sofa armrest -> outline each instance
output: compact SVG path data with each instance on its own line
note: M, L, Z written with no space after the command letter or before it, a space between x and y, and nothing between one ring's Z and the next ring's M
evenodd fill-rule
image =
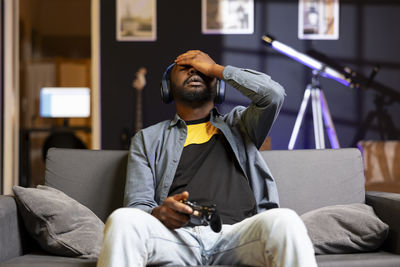
M393 253L400 254L400 215L400 194L392 193L381 192L367 191L366 194L366 203L374 208L375 212L380 219L384 222L389 225L389 233L388 237L383 246L383 249Z
M14 197L4 195L0 195L0 258L0 262L19 256L24 254L23 248L26 241L26 234L24 226L22 221L18 214L17 206Z

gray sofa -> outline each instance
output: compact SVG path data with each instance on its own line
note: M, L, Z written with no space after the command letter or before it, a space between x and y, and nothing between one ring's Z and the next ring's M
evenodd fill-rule
M282 207L289 207L301 214L321 207L338 204L365 203L372 206L380 219L390 226L389 236L382 247L378 251L366 253L323 255L317 255L318 265L322 267L329 266L360 266L364 267L373 266L400 266L400 194L395 194L364 191L364 175L361 154L357 149L339 149L332 150L263 151L262 154L275 177L278 187ZM59 189L92 210L101 220L105 221L108 215L115 209L122 206L127 157L127 151L102 151L59 149L51 149L47 155L45 180L47 185ZM42 266L96 266L96 261L90 260L53 256L40 250L33 240L29 238L17 208L14 197L1 195L0 200L0 266Z

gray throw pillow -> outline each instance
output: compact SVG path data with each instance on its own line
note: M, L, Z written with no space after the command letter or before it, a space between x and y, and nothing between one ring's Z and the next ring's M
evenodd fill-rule
M89 209L60 191L50 187L38 185L37 188L26 188L18 186L13 187L19 210L28 231L32 237L36 240L45 251L58 255L63 256L86 258L97 258L101 248L101 244L103 235L104 223Z
M354 204L338 205L325 207L305 213L301 217L306 226L315 250L316 254L336 254L371 251L378 249L386 239L389 227L377 217L373 210L373 208L367 205L359 203Z

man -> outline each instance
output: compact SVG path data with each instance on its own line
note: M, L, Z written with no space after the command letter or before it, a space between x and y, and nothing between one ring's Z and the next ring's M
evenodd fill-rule
M296 213L290 210L277 208L278 196L274 181L258 150L265 139L281 107L285 93L282 87L264 74L251 70L218 65L206 54L200 51L189 51L177 57L168 78L177 112L174 120L162 122L141 131L133 137L129 156L125 194L125 205L130 208L117 209L107 220L103 245L98 266L182 265L186 266L205 265L294 266L316 266L313 248L304 225ZM249 108L237 107L226 115L220 115L214 107L216 79L223 79L252 100ZM222 231L215 233L207 226L195 226L188 224L190 215L193 211L183 200L195 201L203 205L216 204L223 222Z

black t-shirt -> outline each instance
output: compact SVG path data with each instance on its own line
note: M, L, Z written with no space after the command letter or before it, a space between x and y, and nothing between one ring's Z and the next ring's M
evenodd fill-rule
M187 138L175 176L168 195L173 195L185 191L189 191L189 200L202 205L216 204L219 213L224 224L233 224L253 215L257 212L255 199L248 180L241 169L230 146L222 133L209 122L207 118L202 120L187 122L188 130Z

